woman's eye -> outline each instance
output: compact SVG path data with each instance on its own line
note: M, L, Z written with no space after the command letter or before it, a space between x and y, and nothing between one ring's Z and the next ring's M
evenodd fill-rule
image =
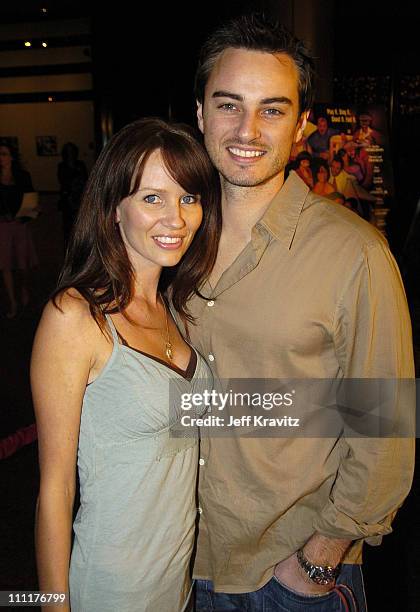
M181 203L186 204L192 204L197 202L198 201L198 197L193 195L186 195L181 198Z
M159 196L152 194L154 195L149 195L144 197L144 201L151 204L159 203L161 202L161 198L160 200Z

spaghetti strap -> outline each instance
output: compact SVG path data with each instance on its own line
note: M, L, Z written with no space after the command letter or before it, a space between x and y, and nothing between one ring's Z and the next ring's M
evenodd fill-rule
M120 343L118 333L110 315L106 314L105 315L108 325L108 326L111 332L114 343L117 347Z

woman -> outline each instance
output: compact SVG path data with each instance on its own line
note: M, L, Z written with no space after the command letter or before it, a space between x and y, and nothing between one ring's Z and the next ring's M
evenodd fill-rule
M349 141L351 142L346 143L344 147L338 151L338 155L343 161L343 167L346 172L354 176L357 180L359 184L363 184L364 175L362 167L359 163L356 158L356 154L357 148L355 142Z
M330 177L330 171L328 165L326 161L322 159L317 159L313 169L313 173L315 177L315 184L313 190L313 192L321 196L327 197L334 192L333 186L328 182Z
M46 307L36 335L31 366L32 387L38 426L41 475L36 534L40 589L51 592L70 590L71 611L178 612L187 608L190 589L189 564L193 545L196 514L195 492L198 448L196 438L175 438L169 434L182 417L178 403L168 405L169 380L176 392L201 392L211 375L202 357L183 340L168 309L163 293L169 285L173 307L184 320L191 320L185 302L208 275L214 263L221 224L218 180L205 151L186 127L170 125L157 119L142 119L122 129L104 149L91 173L57 290ZM74 525L75 537L68 581L76 455L80 476L81 503Z
M312 172L311 167L312 156L306 151L301 151L297 156L295 162L295 171L311 190L314 184L313 181L313 176Z
M21 271L21 302L24 307L28 304L30 298L28 286L28 271L39 263L38 262L29 227L21 220L14 219L21 205L24 193L33 191L31 175L22 168L17 154L9 144L3 142L0 146L0 268L9 304L6 317L10 319L14 318L18 312L18 304L15 287L15 280L13 274L15 270Z

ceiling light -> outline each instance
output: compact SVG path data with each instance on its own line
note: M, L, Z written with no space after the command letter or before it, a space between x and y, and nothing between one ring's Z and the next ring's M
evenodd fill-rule
M32 45L33 44L29 41L25 41L24 44L25 47L31 47Z

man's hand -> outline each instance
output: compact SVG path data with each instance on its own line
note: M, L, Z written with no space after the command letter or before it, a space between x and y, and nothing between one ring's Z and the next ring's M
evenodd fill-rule
M275 566L274 574L279 580L282 583L293 590L306 595L319 595L324 594L331 590L334 585L319 585L310 580L305 571L300 566L298 562L296 553L295 553Z
M277 564L274 573L277 578L288 587L305 595L318 595L325 594L333 588L334 584L324 585L319 585L312 581L298 563L296 552L288 558ZM338 539L328 538L319 534L314 534L308 541L303 548L304 555L312 564L323 566L329 565L335 568L341 561L345 552L351 543L351 540Z

